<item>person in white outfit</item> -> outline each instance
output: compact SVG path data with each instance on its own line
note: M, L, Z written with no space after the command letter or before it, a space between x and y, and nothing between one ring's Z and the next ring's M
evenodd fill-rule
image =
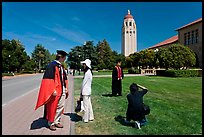
M91 91L92 79L91 62L89 59L85 59L87 60L81 62L82 66L83 64L84 70L84 76L81 89L81 94L80 94L83 99L84 113L83 117L83 121L86 123L89 121L93 121L94 119L93 111L92 107L91 98Z

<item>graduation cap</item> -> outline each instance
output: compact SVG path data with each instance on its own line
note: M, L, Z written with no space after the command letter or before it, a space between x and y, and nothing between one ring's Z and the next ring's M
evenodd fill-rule
M65 51L61 50L57 50L57 54L59 55L66 56L68 55Z

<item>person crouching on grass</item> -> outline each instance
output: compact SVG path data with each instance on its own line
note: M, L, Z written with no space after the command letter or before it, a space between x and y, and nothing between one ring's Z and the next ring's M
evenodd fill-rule
M126 118L125 122L128 123L130 123L131 120L134 120L135 122L135 127L139 129L140 129L140 126L142 126L146 124L147 122L147 120L145 116L143 105L143 96L148 92L147 88L144 87L138 84L132 83L130 86L130 92L127 96L128 104L128 106L126 114ZM139 91L139 89L140 88L143 90Z

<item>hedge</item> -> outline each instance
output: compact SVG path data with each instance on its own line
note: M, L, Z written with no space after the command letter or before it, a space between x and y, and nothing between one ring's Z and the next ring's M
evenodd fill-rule
M159 76L175 77L198 77L202 76L202 69L201 71L199 70L156 70L156 74Z

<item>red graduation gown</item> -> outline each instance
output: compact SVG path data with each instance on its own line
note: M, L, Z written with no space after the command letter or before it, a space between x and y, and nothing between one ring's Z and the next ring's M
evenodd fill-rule
M42 105L46 105L46 119L51 122L53 122L55 117L57 106L60 98L62 94L62 89L61 76L59 71L58 64L54 61L55 62L51 62L47 68L44 74L41 84L38 96L38 99L36 105L35 110L42 106ZM58 96L51 96L56 89L57 95ZM65 78L66 84L68 84L67 78L66 80Z

